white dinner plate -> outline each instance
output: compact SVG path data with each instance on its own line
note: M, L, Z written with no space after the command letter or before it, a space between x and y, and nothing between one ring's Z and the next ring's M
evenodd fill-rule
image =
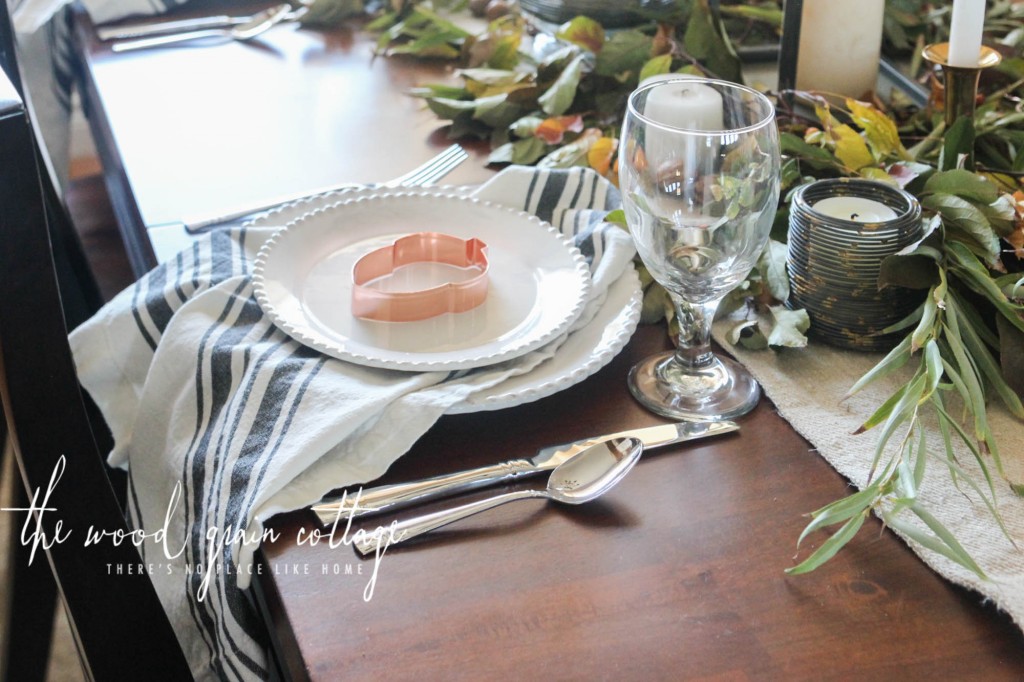
M527 373L508 379L494 387L477 392L465 401L451 407L447 413L456 414L505 409L547 397L581 382L605 366L621 351L636 329L642 309L642 285L634 269L630 267L609 289L605 299L594 319L583 328L573 332L554 356ZM284 205L247 223L255 227L267 227L283 225L309 212L337 202L344 197L369 196L389 191L369 188L364 190L349 190L321 195ZM442 188L445 193L468 196L477 188L461 186L447 186Z
M639 277L633 267L629 266L621 277L609 287L605 300L595 317L584 327L573 332L553 356L527 373L507 379L496 386L479 392L448 409L447 414L468 413L503 409L545 398L568 388L591 376L610 362L624 347L636 329L641 314L643 294Z
M293 338L328 355L366 366L405 371L444 371L469 369L506 361L540 347L565 332L581 314L590 289L590 273L579 250L550 225L529 214L461 195L422 191L364 194L323 206L291 221L264 244L256 259L253 281L257 300L272 321ZM485 302L472 310L413 322L386 322L360 319L351 314L352 266L363 254L391 243L403 235L421 231L441 232L465 239L476 237L487 243L489 288ZM413 264L425 266L427 276L437 276L436 264Z

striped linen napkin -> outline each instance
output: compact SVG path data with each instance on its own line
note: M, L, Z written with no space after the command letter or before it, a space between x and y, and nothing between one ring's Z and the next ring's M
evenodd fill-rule
M630 267L634 252L629 234L601 219L620 203L617 190L587 168L549 171L511 166L474 192L472 196L533 213L572 237L590 264L594 288L581 320L561 338L520 358L466 373L411 373L372 369L326 357L297 343L270 323L255 300L251 280L254 255L275 229L248 227L214 230L126 290L70 335L81 381L103 411L115 438L110 464L129 469L129 522L149 533L163 526L176 486L181 486L181 499L163 545L150 540L140 549L144 561L170 566L152 577L195 673L201 679L264 679L266 662L262 630L246 592L254 547L237 542L225 547L208 537L209 529L244 529L260 535L265 520L277 513L307 507L335 488L371 481L378 477L449 409L477 391L524 372L551 358L571 332L584 326L601 307L607 288ZM186 566L207 565L235 568L213 574L209 584ZM164 548L185 548L177 559L167 559Z

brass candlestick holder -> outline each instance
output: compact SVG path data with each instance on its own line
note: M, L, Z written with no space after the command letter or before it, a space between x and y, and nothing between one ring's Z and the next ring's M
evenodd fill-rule
M977 91L981 70L999 65L1002 56L994 49L982 45L977 67L954 66L948 63L949 43L937 43L926 46L923 50L923 57L942 68L944 79L944 110L947 129L962 116L973 117L975 110Z

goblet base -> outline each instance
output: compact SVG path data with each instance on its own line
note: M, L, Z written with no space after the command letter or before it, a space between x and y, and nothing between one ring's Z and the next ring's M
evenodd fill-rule
M673 352L669 351L646 358L632 368L628 380L628 386L633 396L648 409L659 415L675 419L689 419L716 421L731 419L750 412L756 405L760 396L760 387L750 374L739 364L729 359L716 356L713 362L706 367L698 369L687 368L677 361Z

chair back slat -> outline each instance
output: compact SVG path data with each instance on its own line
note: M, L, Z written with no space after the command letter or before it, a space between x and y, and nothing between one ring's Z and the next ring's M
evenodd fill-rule
M46 538L34 560L50 563L89 677L99 680L132 679L189 680L188 666L146 571L138 571L141 560L137 548L129 542L85 546L87 530L129 531L94 439L70 349L44 199L44 183L48 181L38 165L38 151L27 114L13 85L0 73L0 267L0 395L17 463L31 500L37 490L36 507L44 504L49 510L38 514L38 527ZM0 29L9 24L4 1L0 0ZM47 497L47 491L57 474L62 474Z

